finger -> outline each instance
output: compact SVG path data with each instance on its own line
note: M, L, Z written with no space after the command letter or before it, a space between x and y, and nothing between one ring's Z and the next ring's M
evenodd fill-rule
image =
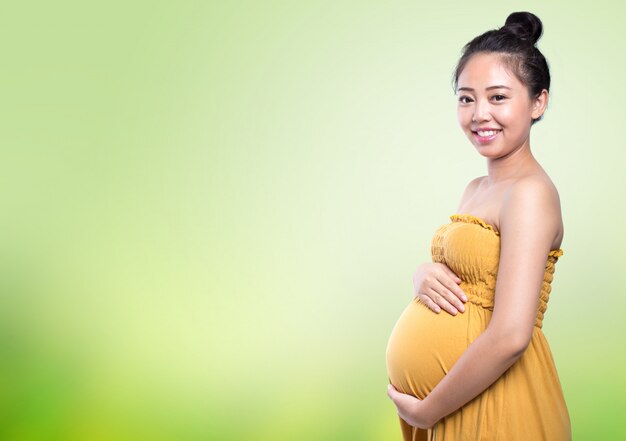
M431 287L426 294L438 305L452 315L456 315L458 311L441 293L448 290L446 288L439 284L436 290ZM451 293L447 296L454 297Z
M460 286L454 283L451 283L447 285L450 290L461 300L464 302L467 302L467 296L466 294Z
M439 282L439 286L435 288L444 299L457 311L464 312L464 305L452 291L447 288L442 282ZM454 283L447 278L448 283Z
M443 267L445 268L444 272L448 277L442 276L440 275L437 280L441 283L454 293L458 298L462 299L465 297L464 301L466 301L466 296L462 289L458 286L462 281L458 276L447 267ZM449 279L451 283L447 283Z
M416 400L417 398L404 393L397 390L392 384L388 384L387 391L388 394L396 404L396 405L400 405L407 402L407 400Z
M459 285L453 278L449 279L449 283L444 283L445 286L450 290L459 298L462 300L466 301L467 297L465 293Z
M450 293L449 302L453 304L459 311L464 311L464 307L463 302L467 300L466 296L459 286L454 283L451 279L447 279L440 281L440 282L445 289L446 288L448 293Z
M417 295L422 302L429 308L434 311L434 312L439 313L441 312L441 308L432 300L428 296L424 294L418 293L418 295Z
M388 384L387 391L388 396L395 402L394 398L397 391L392 384Z

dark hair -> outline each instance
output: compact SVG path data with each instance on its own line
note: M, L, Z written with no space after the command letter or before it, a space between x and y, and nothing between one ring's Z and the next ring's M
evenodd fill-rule
M513 12L507 18L504 26L498 29L490 30L476 37L464 46L462 54L454 73L453 84L455 94L457 88L459 75L471 57L478 53L501 53L503 62L507 67L528 89L530 98L537 98L543 89L549 90L550 84L550 74L548 64L544 56L535 45L541 36L543 31L542 22L537 16L529 12ZM532 121L532 124L540 120L542 116Z

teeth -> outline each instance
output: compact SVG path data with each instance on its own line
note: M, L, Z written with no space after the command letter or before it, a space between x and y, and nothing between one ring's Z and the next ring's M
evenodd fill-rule
M493 131L478 131L477 133L482 137L486 137L495 135L498 131L497 131L491 130Z

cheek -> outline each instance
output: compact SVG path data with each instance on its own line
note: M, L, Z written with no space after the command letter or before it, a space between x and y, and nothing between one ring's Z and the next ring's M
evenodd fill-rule
M494 116L505 124L512 126L516 125L516 120L515 115L518 114L516 109L512 107L507 107L503 106L503 107L497 110L499 111L495 113Z
M523 127L528 123L530 115L527 108L520 106L513 106L509 107L505 107L501 108L497 114L496 118L500 120L504 124L506 124L509 128L514 129L518 127Z
M459 107L457 110L457 117L458 123L462 126L464 126L471 122L471 113L467 110L469 109Z

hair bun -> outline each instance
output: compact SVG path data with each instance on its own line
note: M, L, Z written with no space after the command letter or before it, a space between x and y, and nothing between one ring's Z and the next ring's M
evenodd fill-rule
M535 15L529 12L512 12L507 18L504 27L500 29L510 32L522 40L527 40L532 46L538 41L542 34L543 28L541 20Z

